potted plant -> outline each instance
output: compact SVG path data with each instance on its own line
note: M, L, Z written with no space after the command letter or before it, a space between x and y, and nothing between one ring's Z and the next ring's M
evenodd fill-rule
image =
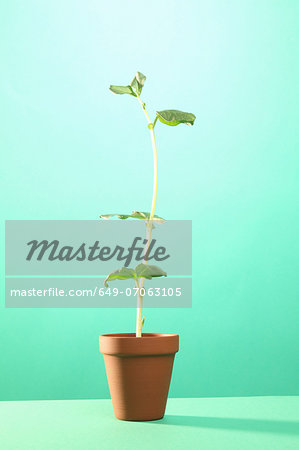
M144 284L145 279L166 276L165 272L157 266L148 264L147 255L150 246L153 223L160 223L164 221L160 216L155 215L158 180L158 172L157 149L154 129L158 121L169 126L175 126L181 124L193 125L196 117L192 114L176 110L169 110L157 111L155 119L151 121L144 103L140 97L146 78L141 72L137 72L131 83L126 86L119 86L111 85L110 90L115 94L127 94L137 99L141 106L147 120L153 149L154 169L154 178L151 211L147 212L134 211L130 214L107 214L99 216L106 219L115 216L122 220L130 218L144 221L146 228L146 240L147 240L143 262L134 268L123 267L112 272L107 276L104 283L107 288L110 281L132 279L135 283L137 290L137 306L136 333L103 335L99 336L100 351L104 357L106 370L115 416L122 420L137 420L141 421L161 419L164 415L174 359L179 346L179 338L178 334L154 333L142 333L144 318L142 314L143 298L145 293Z

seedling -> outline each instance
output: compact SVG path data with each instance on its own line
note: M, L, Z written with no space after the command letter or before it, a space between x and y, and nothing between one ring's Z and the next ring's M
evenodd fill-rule
M158 165L156 139L154 130L157 122L158 121L169 126L176 126L180 124L193 125L196 118L194 114L184 112L177 110L169 110L157 111L154 121L152 122L146 109L145 104L140 97L146 78L141 72L137 72L130 85L122 86L111 85L110 90L115 94L127 94L137 99L140 104L148 123L148 128L150 132L153 151L154 171L152 203L150 212L144 212L134 211L130 214L107 214L99 216L106 219L114 216L123 220L130 218L144 221L146 226L146 236L147 242L144 257L144 262L136 266L135 269L131 268L123 267L112 272L107 276L104 282L105 286L108 287L108 281L134 279L137 290L137 307L136 330L136 337L141 337L143 325L145 320L142 316L143 297L145 293L144 286L145 279L151 279L154 277L168 276L161 268L154 265L149 265L147 259L147 252L149 248L151 240L151 235L154 223L161 223L165 220L155 214L157 196L158 178Z

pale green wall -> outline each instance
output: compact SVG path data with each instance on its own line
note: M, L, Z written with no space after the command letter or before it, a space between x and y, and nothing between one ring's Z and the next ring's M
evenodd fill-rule
M166 1L56 1L12 1L1 3L0 19L1 197L1 273L2 295L0 317L1 358L0 399L49 399L106 397L108 393L102 360L98 352L98 335L107 332L134 331L135 314L134 310L10 310L4 308L4 219L96 219L100 212L148 210L151 199L152 161L150 142L142 113L133 98L113 96L108 90L109 83L129 82L136 69L144 72L148 78L143 95L150 111L173 108L194 112L198 118L194 128L157 126L160 168L160 180L157 213L169 219L193 219L193 258L194 290L192 310L151 310L147 312L146 331L178 332L181 337L181 349L176 361L171 396L202 396L299 394L298 369L298 159L298 22L299 4L296 0Z

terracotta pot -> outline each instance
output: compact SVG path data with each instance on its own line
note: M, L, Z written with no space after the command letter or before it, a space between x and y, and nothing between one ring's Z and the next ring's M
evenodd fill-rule
M116 417L121 420L144 421L161 419L164 415L172 372L174 357L179 347L179 336L175 334L143 333L141 338L136 338L135 334L117 334L103 335L99 337L100 352L103 354L114 412Z

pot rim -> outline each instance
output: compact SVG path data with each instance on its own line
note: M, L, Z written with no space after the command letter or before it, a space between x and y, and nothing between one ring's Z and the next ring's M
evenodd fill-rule
M136 337L136 333L113 333L109 334L104 334L100 335L100 337L107 338L119 338L123 339L124 338L128 338L132 339L133 338L140 339ZM147 339L151 338L155 339L157 338L170 337L179 336L178 334L172 333L142 333L142 334L141 338L147 338Z
M179 348L179 334L163 333L143 333L141 338L136 337L135 333L116 333L114 334L99 335L99 340L100 352L105 355L125 356L136 355L144 356L155 355L162 355L173 354L177 352Z

